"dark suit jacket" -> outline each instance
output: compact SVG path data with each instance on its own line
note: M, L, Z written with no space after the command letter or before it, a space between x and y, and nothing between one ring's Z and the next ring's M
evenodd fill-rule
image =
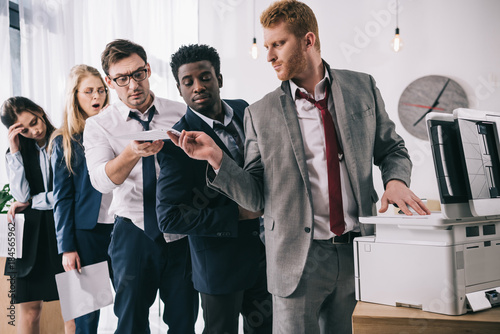
M157 186L157 211L160 230L166 233L188 234L190 243L193 272L193 284L198 291L208 294L226 294L248 288L254 284L257 274L260 255L259 219L238 221L239 209L235 202L207 187L205 177L208 162L191 159L168 139L161 151L156 155L161 168ZM174 128L180 131L203 131L210 135L221 148L229 155L229 151L214 131L200 118L189 109ZM234 120L241 125L244 109L248 104L241 100L227 101L234 111Z
M83 146L83 140L81 135L76 135L75 140L71 142L72 148L72 166L74 174L70 173L66 166L62 142L62 136L59 136L54 139L51 160L54 175L53 180L54 214L58 249L59 253L77 250L75 242L75 237L74 230L79 229L88 230L92 229L96 226L102 198L102 194L93 188L90 182Z
M245 114L245 168L241 168L224 154L219 172L213 180L208 179L211 185L247 209L255 211L264 209L264 219L268 282L269 292L285 298L295 291L303 275L307 257L314 234L314 209L303 141L295 104L288 82L284 82L281 86L247 108ZM334 104L332 115L338 126L340 139L345 155L345 162L360 216L376 215L376 203L378 199L373 183L373 163L379 167L384 184L393 179L403 180L409 186L411 169L411 162L403 140L395 131L395 126L386 113L383 100L373 78L367 74L343 70L332 70L324 63L332 79L331 88ZM361 230L364 235L373 233L373 227L361 224Z

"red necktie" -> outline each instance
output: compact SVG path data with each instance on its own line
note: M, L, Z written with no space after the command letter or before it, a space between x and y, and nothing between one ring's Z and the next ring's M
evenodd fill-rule
M296 93L297 97L305 99L316 106L320 110L323 121L326 145L326 154L328 174L329 203L330 211L330 229L334 234L338 236L342 235L345 229L340 176L340 169L339 156L340 148L338 144L336 132L332 117L328 109L328 96L329 88L326 84L324 99L317 101L297 89Z

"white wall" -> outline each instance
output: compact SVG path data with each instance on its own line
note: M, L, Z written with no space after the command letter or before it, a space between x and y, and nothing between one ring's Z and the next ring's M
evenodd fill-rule
M397 130L406 142L414 163L412 189L421 197L438 198L431 155L427 142L415 138L405 131L397 118L397 106L400 95L406 86L417 78L432 74L449 76L462 85L467 94L472 108L500 111L500 0L400 0L399 24L405 47L398 55L389 49L395 26L395 0L304 0L315 11L319 23L323 57L335 68L345 68L369 73L374 76L385 100L387 111L396 124ZM255 22L257 40L260 47L260 57L256 60L250 59L249 52L253 36L253 0L199 0L199 42L212 45L218 49L222 59L222 72L224 76L224 86L222 96L228 98L243 98L250 102L254 102L279 85L279 81L265 58L265 51L262 46L262 30L258 21L259 14L273 1L269 0L255 0ZM384 187L376 176L376 186L380 196ZM6 181L5 174L1 173L0 180ZM168 97L174 99L178 98L177 94ZM355 54L344 50L355 50ZM2 130L3 139L7 134Z
M398 119L397 106L401 93L408 84L420 77L433 74L451 77L461 85L467 93L471 108L496 111L500 110L500 0L400 0L399 24L401 36L405 44L401 52L395 53L389 48L396 23L394 0L356 0L352 1L334 0L304 0L316 13L319 24L323 58L334 68L343 68L370 73L374 76L386 103L387 111L396 124L398 132L405 140L414 164L411 188L421 197L439 199L430 150L428 142L417 139L405 131ZM256 0L256 35L261 54L258 60L252 60L248 54L253 36L253 2L248 0L200 0L200 43L209 44L217 48L221 56L224 85L222 96L228 98L245 98L250 104L278 86L279 82L270 66L265 59L265 51L262 46L262 30L258 21L260 14L272 1L268 0ZM380 196L383 191L383 186L377 175L375 185Z

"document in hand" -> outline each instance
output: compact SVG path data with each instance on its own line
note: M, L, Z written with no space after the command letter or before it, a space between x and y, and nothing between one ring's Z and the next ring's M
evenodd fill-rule
M7 219L7 214L0 214L0 257L17 258L22 258L22 251L24 227L24 215L17 213L13 222L9 223Z
M168 135L167 134L167 130L161 129L156 129L152 130L138 132L125 134L124 135L116 136L115 138L132 140L143 141L150 141L161 140L170 139Z
M55 275L60 301L62 314L64 322L84 315L104 307L113 303L110 278L107 261L87 266L81 268L81 274L76 269Z

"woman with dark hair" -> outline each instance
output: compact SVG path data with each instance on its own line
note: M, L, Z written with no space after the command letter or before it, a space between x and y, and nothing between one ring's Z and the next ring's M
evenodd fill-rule
M11 206L8 212L8 220L11 221L15 214L22 212L25 219L22 258L14 261L7 261L4 274L10 276L15 283L15 291L14 302L19 305L20 315L18 326L18 333L40 333L40 318L43 302L59 300L55 279L55 274L63 271L61 263L61 257L57 252L53 213L52 172L46 147L49 139L55 129L42 108L28 98L22 97L11 97L4 102L1 108L1 121L8 129L9 148L6 155L7 169L11 192L16 201Z

